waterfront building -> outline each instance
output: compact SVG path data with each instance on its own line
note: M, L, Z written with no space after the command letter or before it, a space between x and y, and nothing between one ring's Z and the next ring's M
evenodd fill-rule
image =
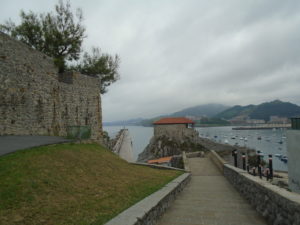
M291 118L292 124L292 129L287 131L287 143L288 163L288 168L289 184L289 188L294 192L300 193L300 117L296 118Z
M192 141L196 140L199 136L198 132L194 129L194 124L196 123L192 120L188 119L184 117L178 117L176 118L163 118L153 123L154 127L154 136L156 137L165 136L169 138L171 138L178 141L184 141L185 138L189 138Z

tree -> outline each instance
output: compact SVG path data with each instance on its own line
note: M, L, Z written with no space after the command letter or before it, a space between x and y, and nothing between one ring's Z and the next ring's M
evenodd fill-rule
M58 68L59 72L63 72L67 69L74 69L78 70L82 73L92 76L96 76L100 78L101 82L101 94L106 93L108 86L119 79L118 69L120 60L118 55L112 56L108 54L104 54L100 52L99 48L93 48L91 55L86 52L84 53L81 61L77 66L69 67L66 65L66 61L79 60L82 50L82 42L85 37L85 29L82 24L83 18L83 14L81 9L77 9L75 17L73 14L71 8L70 1L65 4L60 0L55 7L55 12L36 14L31 11L27 13L21 11L20 15L21 19L21 23L17 25L9 19L5 24L0 24L0 30L14 38L25 43L31 47L44 53L53 58L55 64Z
M69 1L65 4L60 0L57 6L55 4L55 13L52 12L44 14L36 14L32 12L26 13L22 10L20 14L21 22L18 26L10 20L3 25L0 26L1 31L5 32L16 39L21 41L33 48L43 52L49 56L54 58L54 61L60 72L63 72L66 68L66 60L78 60L80 56L82 42L85 37L84 33L86 28L81 24L83 19L81 10L77 9L75 20Z
M102 53L101 52L99 48L92 48L92 54L90 54L86 52L84 53L83 58L79 65L78 64L75 68L81 72L81 73L86 74L92 76L96 76L100 78L101 84L101 93L103 94L107 92L107 87L119 79L119 75L118 71L120 60L119 56L118 55L112 56L108 54Z

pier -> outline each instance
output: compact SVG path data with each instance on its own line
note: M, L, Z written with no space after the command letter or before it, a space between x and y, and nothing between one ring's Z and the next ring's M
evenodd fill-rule
M259 125L243 126L237 127L233 127L232 130L252 130L269 129L277 129L284 128L286 129L291 128L291 124L257 124Z
M122 129L120 132L120 134L118 140L117 140L115 145L113 148L113 152L120 156L123 159L129 162L134 162L133 155L132 141L130 136L129 133L128 129Z

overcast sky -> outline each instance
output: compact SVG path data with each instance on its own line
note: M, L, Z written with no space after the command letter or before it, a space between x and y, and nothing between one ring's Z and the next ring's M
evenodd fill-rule
M245 104L255 104L276 99L300 104L300 0L294 0L153 0L138 0L134 1L116 0L72 0L71 4L74 9L80 7L83 11L87 37L84 45L85 51L94 46L98 46L105 52L119 55L121 59L120 70L121 79L110 87L108 93L102 96L103 117L105 121L142 117L146 118L180 110L186 107L209 103L219 103L227 105ZM20 10L39 12L49 12L57 1L33 0L1 0L0 17L0 24L10 17L14 21L18 21Z

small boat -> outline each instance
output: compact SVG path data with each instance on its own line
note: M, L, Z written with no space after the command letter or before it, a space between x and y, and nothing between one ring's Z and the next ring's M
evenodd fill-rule
M231 139L237 139L235 137L231 137Z
M277 157L281 158L282 156L282 154L275 154L275 157Z
M244 141L248 141L248 140L245 136Z
M283 161L285 163L289 162L288 161L288 157L287 156L283 156L282 158L281 156L281 161Z
M228 144L228 140L226 139L225 138L224 143Z
M262 139L261 136L258 136L257 139L260 140Z
M217 134L216 136L215 134L214 138L218 138Z
M282 144L283 144L283 141L282 140L277 143Z

